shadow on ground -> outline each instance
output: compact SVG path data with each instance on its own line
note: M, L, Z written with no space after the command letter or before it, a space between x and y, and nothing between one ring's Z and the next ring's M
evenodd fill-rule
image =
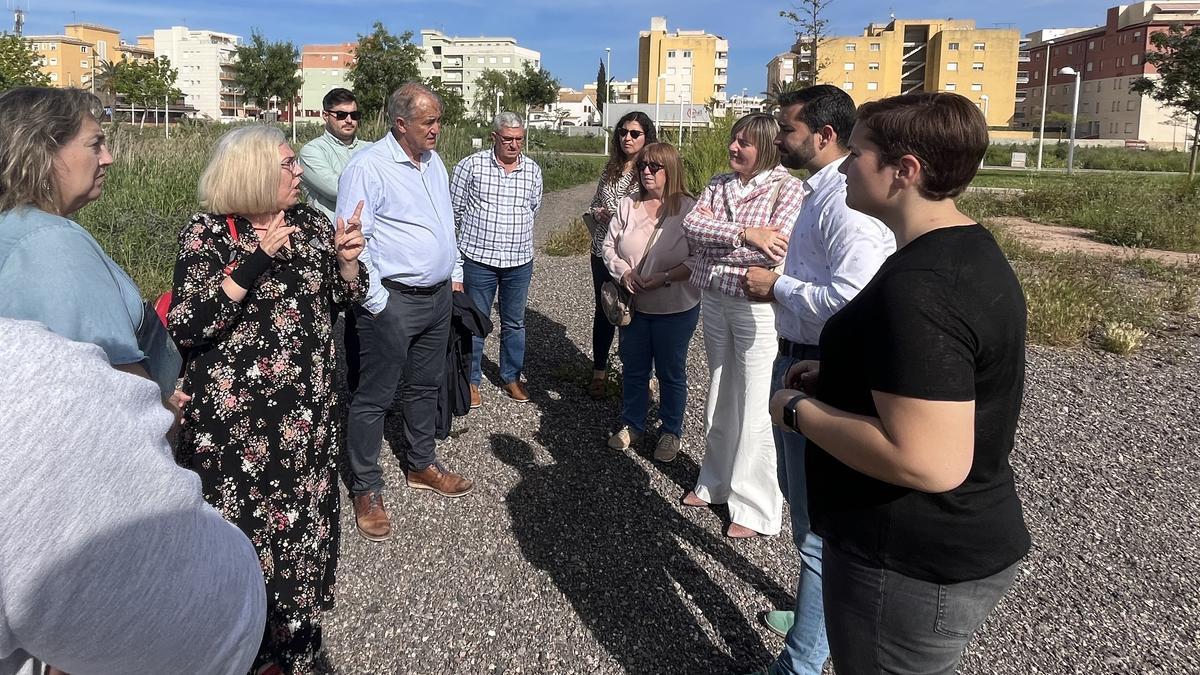
M532 397L543 413L534 440L547 450L553 462L540 462L535 445L509 434L495 433L489 437L494 456L520 471L520 481L505 498L523 558L549 575L595 638L627 673L710 673L747 671L747 664L768 662L773 656L728 595L700 564L721 566L779 606L788 602L790 593L718 537L685 518L678 508L653 488L646 463L631 453L613 452L603 442L615 422L617 405L611 401L595 403L585 397L580 379L563 378L564 368L546 369L541 364L588 363L558 324L532 309L527 314L527 329L539 333L549 351L529 360L527 372ZM699 469L694 462L682 455L667 467L672 484L691 485Z

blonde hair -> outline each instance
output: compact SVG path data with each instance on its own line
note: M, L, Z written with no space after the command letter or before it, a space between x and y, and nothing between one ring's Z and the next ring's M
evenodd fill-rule
M0 94L0 213L20 206L31 205L49 213L60 214L58 181L54 168L54 159L59 150L79 134L86 116L99 120L103 110L100 100L96 96L79 89L60 89L29 87L19 87Z
M659 142L645 145L638 154L636 160L661 164L666 175L666 179L663 192L663 199L666 210L666 215L675 215L680 212L682 198L692 196L687 190L682 162L678 152L671 144ZM645 190L640 181L641 170L637 170L639 179L638 184L638 197L641 201L646 198Z
M263 124L256 124L236 128L226 133L219 139L199 179L198 197L202 207L211 213L230 214L253 214L277 211L281 176L279 146L286 143L285 135L276 127Z
M773 144L779 130L779 124L775 117L766 113L751 113L741 118L733 125L730 135L731 143L740 132L744 132L745 139L757 150L756 162L752 168L751 177L765 171L770 171L780 164L778 148Z

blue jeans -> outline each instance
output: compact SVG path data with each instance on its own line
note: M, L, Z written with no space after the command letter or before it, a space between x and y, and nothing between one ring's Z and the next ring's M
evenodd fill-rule
M533 267L533 261L515 267L505 268L495 267L463 258L464 290L480 310L490 314L492 305L499 289L500 339L500 378L504 384L519 381L522 370L525 352L525 314ZM481 382L481 363L484 341L481 337L473 337L471 383L477 385Z
M660 383L660 398L659 415L661 423L661 432L681 436L687 391L686 364L689 344L698 323L700 308L699 304L689 310L671 314L647 314L635 312L630 324L620 329L619 351L623 366L623 398L622 423L642 434L645 430L649 403L648 387L652 367Z
M798 433L784 431L776 425L773 429L777 454L777 468L780 488L790 507L794 542L800 555L801 569L795 601L795 622L786 637L783 650L770 668L771 673L794 675L819 674L829 653L822 599L822 539L811 532L807 508L807 496L805 466L805 451L806 439ZM780 354L774 361L772 375L772 394L781 389L786 371L800 359ZM817 359L820 355L814 347L810 353L804 353L805 358Z

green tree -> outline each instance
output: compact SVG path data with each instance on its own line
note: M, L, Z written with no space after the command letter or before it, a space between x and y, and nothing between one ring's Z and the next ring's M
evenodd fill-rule
M426 82L427 86L439 95L443 102L442 123L451 126L459 125L466 117L466 107L464 98L459 89L450 87L444 84L440 77L432 77Z
M475 80L476 95L473 113L476 119L482 124L488 124L496 113L497 102L496 98L500 97L499 106L501 110L513 108L515 101L514 90L516 72L485 69Z
M50 82L49 77L40 70L40 58L21 37L13 35L2 35L0 39L0 91L20 86L49 86Z
M292 42L268 42L258 30L252 30L250 43L237 47L237 62L235 66L235 84L242 89L246 98L255 101L260 108L265 108L272 98L276 98L280 103L293 102L301 87L302 78L297 74L299 53Z
M607 97L609 82L604 61L601 58L597 78L597 87L596 104L598 112L603 113Z
M818 83L819 72L829 63L829 59L822 59L819 54L820 48L828 38L829 22L824 13L833 0L802 0L790 10L782 10L779 15L791 23L797 37L797 44L803 52L806 47L809 51L809 56L806 60L802 54L798 61L797 77L805 86Z
M123 96L134 108L142 107L141 123L144 125L149 108L159 106L168 101L176 101L182 98L182 92L174 86L179 72L171 66L169 59L165 55L145 62L132 62L124 60L115 64L112 87L114 91ZM136 109L132 116L136 117Z
M776 81L771 83L767 91L761 92L765 99L765 108L769 111L773 110L779 106L779 97L785 93L799 90L808 85L796 80L789 82Z
M545 107L556 101L560 84L545 68L535 68L527 61L522 71L513 78L513 91L514 103L521 107Z
M98 68L95 73L95 89L106 107L115 107L118 95L116 87L121 65L124 61L115 62L101 59L98 63Z
M388 98L394 90L407 81L420 81L419 66L422 52L420 47L412 43L412 31L397 36L389 33L383 23L376 21L370 35L359 35L355 56L355 63L348 75L353 84L359 107L368 117L377 115L381 119Z
M1155 66L1158 78L1141 77L1134 81L1130 87L1131 93L1150 96L1154 100L1194 117L1193 140L1189 165L1189 181L1194 180L1197 168L1197 138L1200 138L1200 26L1194 26L1187 30L1182 24L1173 24L1167 31L1155 33L1149 37L1155 49L1146 53L1145 62Z

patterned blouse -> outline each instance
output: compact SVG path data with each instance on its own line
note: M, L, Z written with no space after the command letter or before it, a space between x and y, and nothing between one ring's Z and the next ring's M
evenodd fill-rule
M616 181L609 181L604 175L600 177L590 210L594 215L601 208L607 209L611 217L618 212L618 206L622 198L638 193L638 185L635 172L631 171L620 174ZM591 232L592 243L591 248L592 256L603 257L603 243L608 231L609 222L597 218Z
M790 175L783 167L776 167L770 173L770 178L744 192L740 190L736 173L721 174L714 177L702 192L696 206L684 220L684 228L695 252L691 282L699 289L715 289L734 297L746 297L742 282L749 267L774 267L782 263L767 256L751 245L737 246L738 235L746 228L776 226L784 236L790 236L805 196L804 182ZM698 209L704 207L712 215L701 215Z

